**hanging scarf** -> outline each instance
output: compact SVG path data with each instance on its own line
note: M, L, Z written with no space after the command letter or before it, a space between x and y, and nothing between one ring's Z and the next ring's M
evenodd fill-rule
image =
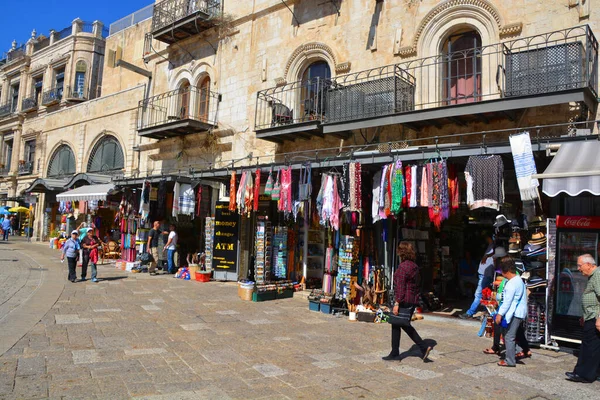
M269 172L269 173L265 186L264 194L270 196L273 190L273 186L272 167Z
M439 231L442 221L448 218L449 214L448 180L446 161L444 161L429 164L431 171L431 176L432 196L429 208L429 217Z
M392 203L391 210L392 214L397 215L402 211L402 203L404 187L404 181L402 163L400 160L397 160L395 164L394 173L392 180Z
M355 183L354 190L353 194L355 198L355 206L352 211L362 212L362 168L361 164L357 162L355 165L355 175L352 177Z
M230 183L230 190L229 192L230 196L229 207L229 211L236 211L236 194L237 196L236 189L236 174L234 170L231 174Z
M261 173L260 169L257 169L255 173L256 177L254 185L254 192L253 196L254 198L253 211L258 211L259 205L259 196L261 177Z

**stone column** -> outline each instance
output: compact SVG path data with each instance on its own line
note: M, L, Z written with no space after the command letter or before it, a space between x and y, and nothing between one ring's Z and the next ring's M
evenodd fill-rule
M74 36L78 34L78 33L82 31L83 23L83 22L81 19L77 18L72 21L72 35Z
M13 176L18 174L19 162L21 154L22 128L19 128L13 131L13 144L11 164L9 174Z
M104 26L102 22L97 20L93 22L93 32L94 36L99 37L97 38L102 38L102 31Z

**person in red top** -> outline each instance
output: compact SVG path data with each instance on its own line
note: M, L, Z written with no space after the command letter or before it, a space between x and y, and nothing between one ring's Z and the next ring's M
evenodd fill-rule
M412 243L408 242L401 242L398 247L397 253L401 262L394 275L394 285L395 303L392 311L394 315L398 315L399 307L411 309L411 317L419 301L419 281L420 277L419 272L419 268L415 262L416 254ZM400 360L400 347L401 329L403 329L406 333L420 349L422 353L422 360L426 360L432 348L426 345L415 329L412 325L402 326L392 324L392 336L391 334L392 349L389 355L381 358L386 361L391 360Z

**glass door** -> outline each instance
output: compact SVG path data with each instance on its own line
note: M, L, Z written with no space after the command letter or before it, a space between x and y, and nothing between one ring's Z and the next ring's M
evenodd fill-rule
M583 254L591 254L597 261L598 257L598 233L593 231L558 231L558 245L555 296L555 305L552 335L557 336L581 340L581 328L579 324L579 319L582 315L581 302L583 292L587 284L587 278L577 270L577 258Z

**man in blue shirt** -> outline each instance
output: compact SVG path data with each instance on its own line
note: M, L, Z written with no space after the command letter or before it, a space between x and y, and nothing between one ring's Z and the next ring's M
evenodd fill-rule
M9 233L11 226L11 222L7 215L5 216L3 220L1 225L3 232L3 240L6 241L8 240Z
M521 277L517 273L515 263L512 257L507 256L501 259L502 275L509 281L505 284L502 296L502 303L496 316L496 322L499 326L504 318L508 326L505 335L506 358L498 363L499 366L508 367L516 367L516 339L519 335L519 342L523 344L524 336L524 332L519 328L527 315L527 298L526 287Z
M78 230L73 230L70 237L64 244L62 250L61 261L64 261L65 256L67 257L69 273L68 274L68 278L73 284L76 280L76 268L77 262L79 255L79 251L81 248L80 243L78 239Z

